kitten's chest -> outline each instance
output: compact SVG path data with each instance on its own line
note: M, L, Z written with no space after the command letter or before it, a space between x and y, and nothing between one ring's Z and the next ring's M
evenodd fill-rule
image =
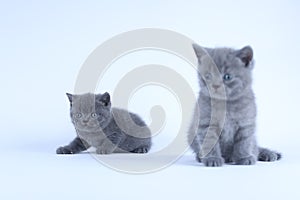
M227 116L224 124L222 128L222 132L221 137L222 141L226 143L230 142L234 140L235 135L239 128L239 126L238 122L234 119L231 118Z
M222 131L222 138L225 142L229 142L234 140L234 138L237 133L239 129L249 125L255 125L256 112L255 107L255 106L250 104L246 105L240 105L228 104L227 108L226 109L226 117L224 125Z
M78 136L82 139L86 141L89 145L96 147L96 146L100 146L102 144L105 137L104 134L99 131L100 132L95 131L91 132L87 131L77 131Z
M250 101L251 102L246 102L242 103L238 102L233 102L227 103L226 110L226 121L229 127L231 124L232 126L236 126L240 127L247 126L247 125L255 123L256 115L256 107L254 102Z

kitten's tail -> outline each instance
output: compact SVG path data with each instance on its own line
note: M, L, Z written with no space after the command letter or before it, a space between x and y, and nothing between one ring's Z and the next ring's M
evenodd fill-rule
M270 162L278 160L282 158L282 154L278 152L272 150L266 149L268 148L259 147L259 149L258 160L261 161Z

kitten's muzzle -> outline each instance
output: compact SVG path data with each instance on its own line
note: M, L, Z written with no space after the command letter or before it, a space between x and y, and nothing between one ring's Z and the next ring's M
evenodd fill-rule
M219 87L220 88L221 85L212 85L212 86L216 91Z
M83 122L82 123L85 125L90 121L86 119L81 121Z

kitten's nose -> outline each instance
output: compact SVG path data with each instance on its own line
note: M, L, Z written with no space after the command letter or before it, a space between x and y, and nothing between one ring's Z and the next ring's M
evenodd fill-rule
M85 119L86 120L81 121L86 124L86 122L87 124L89 120Z
M216 90L221 86L219 85L212 85L212 87Z

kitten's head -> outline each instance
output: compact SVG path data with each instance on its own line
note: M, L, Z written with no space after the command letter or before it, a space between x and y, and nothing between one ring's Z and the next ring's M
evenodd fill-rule
M70 102L70 115L73 123L76 129L84 131L93 131L99 129L99 127L103 128L108 125L111 118L111 104L110 97L109 93L99 94L93 94L89 93L78 95L74 95L67 93L67 96Z
M206 48L205 50L198 45L193 43L193 47L198 59L199 69L200 73L199 76L199 81L201 90L205 95L210 96L214 98L221 99L233 100L238 98L242 96L251 89L252 79L252 70L254 65L253 56L253 51L251 47L247 46L241 49L236 50L229 48L220 48L210 49Z

